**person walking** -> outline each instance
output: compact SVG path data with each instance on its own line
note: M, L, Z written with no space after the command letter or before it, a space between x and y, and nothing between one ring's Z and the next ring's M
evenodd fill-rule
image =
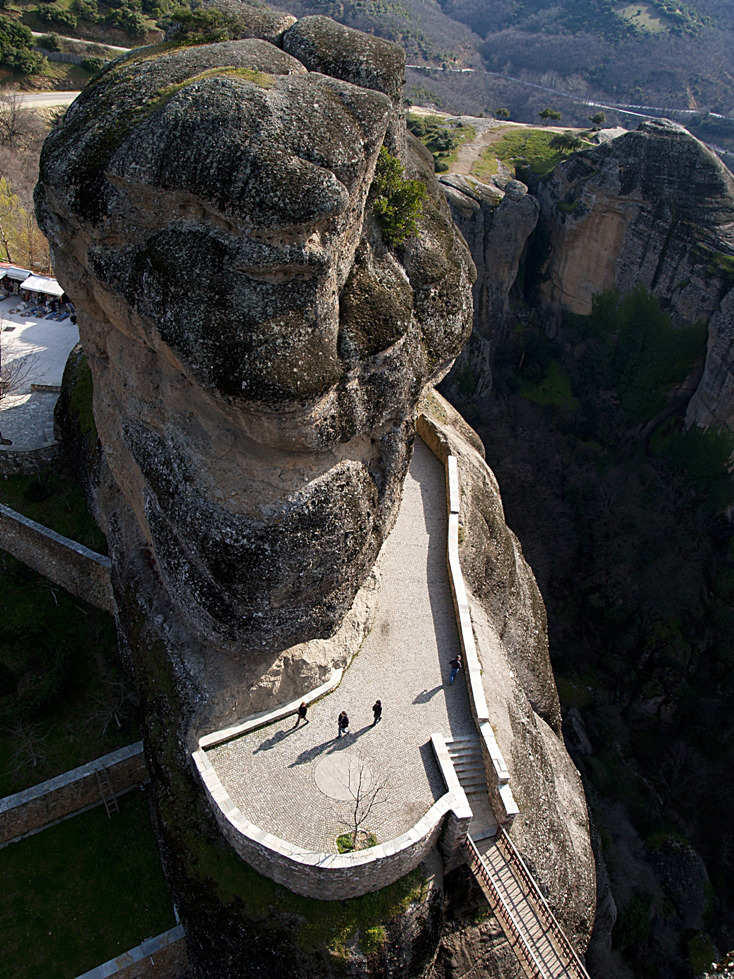
M346 711L342 711L339 715L338 720L338 737L348 733L349 723L349 719Z
M455 678L462 667L462 658L460 654L458 654L453 659L449 661L450 670L449 681L449 685L453 684Z
M374 717L372 726L374 726L381 720L382 714L382 707L381 700L378 699L373 706L372 709Z
M297 712L296 721L292 728L298 727L302 719L306 725L310 722L307 717L307 710L308 710L305 700L299 707Z

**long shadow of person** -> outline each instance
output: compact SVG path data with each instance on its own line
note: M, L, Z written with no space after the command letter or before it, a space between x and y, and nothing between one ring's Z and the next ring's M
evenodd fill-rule
M292 727L275 732L272 736L261 743L258 747L254 749L253 753L269 750L273 748L295 730L295 728Z
M308 763L328 748L333 743L331 739L319 745L306 749L299 754L293 762L288 766L289 768Z
M334 739L330 744L329 753L345 749L352 745L356 739L366 732L372 729L373 725L367 725L362 728L354 732L350 732Z
M413 703L416 704L421 704L428 703L438 692L442 690L442 686L438 685L430 690L424 690L414 698Z

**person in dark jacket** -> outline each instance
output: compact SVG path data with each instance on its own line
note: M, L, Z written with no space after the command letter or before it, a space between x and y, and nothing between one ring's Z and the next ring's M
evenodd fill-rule
M306 725L310 722L307 717L307 710L308 710L305 700L299 707L297 713L296 721L293 727L295 728L299 726L302 719Z
M374 717L373 724L374 727L381 719L382 715L382 705L380 700L378 698L372 708Z
M349 719L346 711L342 711L339 715L338 720L338 737L348 733L349 723Z
M455 678L462 667L462 659L460 654L457 654L456 657L449 661L450 670L449 685L453 684Z

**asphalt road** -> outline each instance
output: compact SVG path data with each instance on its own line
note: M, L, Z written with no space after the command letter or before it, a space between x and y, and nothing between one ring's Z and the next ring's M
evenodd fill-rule
M60 91L45 91L47 92L29 93L14 93L26 108L45 108L68 105L72 103L80 93L79 91L72 91L68 92Z

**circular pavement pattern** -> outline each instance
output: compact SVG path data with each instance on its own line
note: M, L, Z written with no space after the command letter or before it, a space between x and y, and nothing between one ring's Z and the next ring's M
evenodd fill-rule
M328 797L335 800L348 801L353 800L367 792L372 784L372 774L365 760L355 753L344 752L338 755L334 755L324 758L315 766L314 777L317 787Z

